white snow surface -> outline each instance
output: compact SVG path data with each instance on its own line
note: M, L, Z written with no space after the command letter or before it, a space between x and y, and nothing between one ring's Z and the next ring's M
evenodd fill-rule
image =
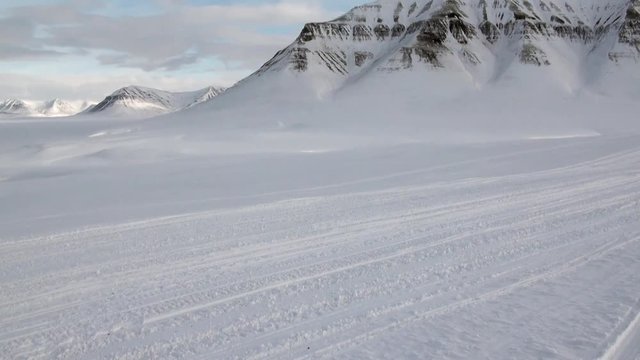
M232 129L176 115L172 118L122 122L77 119L0 121L0 353L6 359L382 359L597 359L633 359L638 358L640 290L640 132L622 134L553 136L459 142L422 140L399 133L376 134L333 128Z
M278 61L206 103L149 119L118 113L66 118L0 120L0 357L11 359L640 359L640 326L640 106L636 49L605 36L587 57L575 57L586 48L561 39L528 38L547 53L551 66L530 66L511 61L518 54L503 43L492 47L477 39L462 47L454 44L450 33L446 41L456 49L442 58L446 66L438 69L422 64L397 71L380 70L374 63L366 71L337 75L326 72L327 53L366 46L376 51L381 63L398 54L393 44L315 42L307 46L327 52L311 58L307 72L296 72ZM579 8L570 19L596 23L602 10L623 12L622 2L570 1L563 8ZM465 68L456 58L466 46L475 49L483 60L479 68ZM392 21L394 11L367 15L365 22ZM356 10L366 12L394 8L396 3L385 1ZM465 2L465 11L474 25L483 13ZM149 99L176 104L155 92ZM622 54L616 62L607 60L611 51ZM406 21L410 8L404 6L399 20ZM436 8L410 15L429 17ZM542 0L532 5L540 14Z

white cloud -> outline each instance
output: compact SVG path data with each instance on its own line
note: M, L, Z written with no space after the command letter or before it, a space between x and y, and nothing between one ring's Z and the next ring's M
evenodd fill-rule
M321 1L284 1L253 5L241 4L194 6L179 0L153 0L159 8L150 15L132 10L132 14L110 14L105 2L94 0L68 0L59 4L23 6L10 9L5 18L0 18L0 72L4 78L12 77L12 82L0 81L0 97L24 97L41 98L71 96L77 94L102 92L102 96L118 87L133 83L149 86L179 88L190 86L203 86L219 82L228 85L256 69L277 51L292 41L304 22L321 21L335 17L337 13L324 9ZM94 63L95 73L87 76L86 71L80 76L72 76L55 71L58 62L72 61L69 57L83 56ZM33 63L51 64L51 72L33 71ZM233 65L228 67L205 68L196 65L204 62Z
M37 100L59 98L70 100L88 100L97 101L119 88L129 85L137 85L142 84L146 86L173 91L186 91L198 89L214 84L222 86L230 86L240 77L247 75L245 71L235 70L217 73L212 73L209 77L195 76L173 76L133 70L123 74L106 76L97 74L92 76L82 75L59 75L37 76L18 74L0 73L0 98L18 98L28 100Z

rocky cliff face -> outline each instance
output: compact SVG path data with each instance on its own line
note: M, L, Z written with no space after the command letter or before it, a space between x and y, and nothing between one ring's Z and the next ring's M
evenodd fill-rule
M473 75L480 67L492 73L489 77L496 78L511 64L540 67L554 66L554 62L572 62L576 56L585 57L608 52L601 49L608 46L609 58L614 61L631 57L637 59L640 52L640 0L410 0L398 1L385 0L357 7L333 21L307 24L293 44L279 52L253 76L260 76L265 73L287 69L295 73L318 72L323 76L338 79L345 79L367 71L400 71L420 66L434 69L459 68ZM607 41L612 35L618 39L616 44ZM563 59L569 55L562 49L572 49L571 58Z
M615 61L618 61L622 57L628 57L638 59L640 59L640 0L635 0L630 3L625 15L623 24L619 31L619 40L620 44L624 44L631 48L627 52L611 53L610 58Z

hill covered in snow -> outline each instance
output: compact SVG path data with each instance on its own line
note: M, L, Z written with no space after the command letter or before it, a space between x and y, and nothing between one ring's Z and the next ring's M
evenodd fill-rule
M143 116L156 115L174 112L192 107L196 105L210 100L224 92L224 88L210 86L206 88L190 92L171 92L139 86L129 86L118 90L108 96L98 104L87 111L87 113L94 114L98 113L119 116Z

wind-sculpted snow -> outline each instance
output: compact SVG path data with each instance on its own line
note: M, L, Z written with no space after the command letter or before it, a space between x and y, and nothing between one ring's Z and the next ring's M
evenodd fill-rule
M539 139L521 143L456 146L410 145L292 153L170 158L148 157L158 163L137 162L125 154L102 169L84 165L76 172L73 165L83 160L62 160L53 152L47 166L20 176L0 167L9 178L0 182L0 192L9 190L0 206L0 351L7 359L149 359L377 359L431 358L542 359L632 359L638 357L640 292L640 141L637 136L611 138ZM170 209L166 215L135 219L133 209L153 211ZM45 231L44 223L60 224L69 219L67 231ZM74 211L71 203L89 204L97 198L95 205ZM17 195L22 207L10 210L10 200ZM103 225L86 222L90 213L95 213ZM29 195L37 198L38 207L30 209ZM129 220L109 222L123 214ZM130 133L119 137L137 141Z
M102 116L63 119L0 120L0 357L11 359L471 359L637 359L640 355L640 202L640 74L638 64L638 1L579 0L481 1L431 0L413 2L381 1L358 7L334 21L306 25L299 38L256 73L219 96L215 89L178 94L137 87L122 88L93 109ZM115 122L113 113L134 118Z

